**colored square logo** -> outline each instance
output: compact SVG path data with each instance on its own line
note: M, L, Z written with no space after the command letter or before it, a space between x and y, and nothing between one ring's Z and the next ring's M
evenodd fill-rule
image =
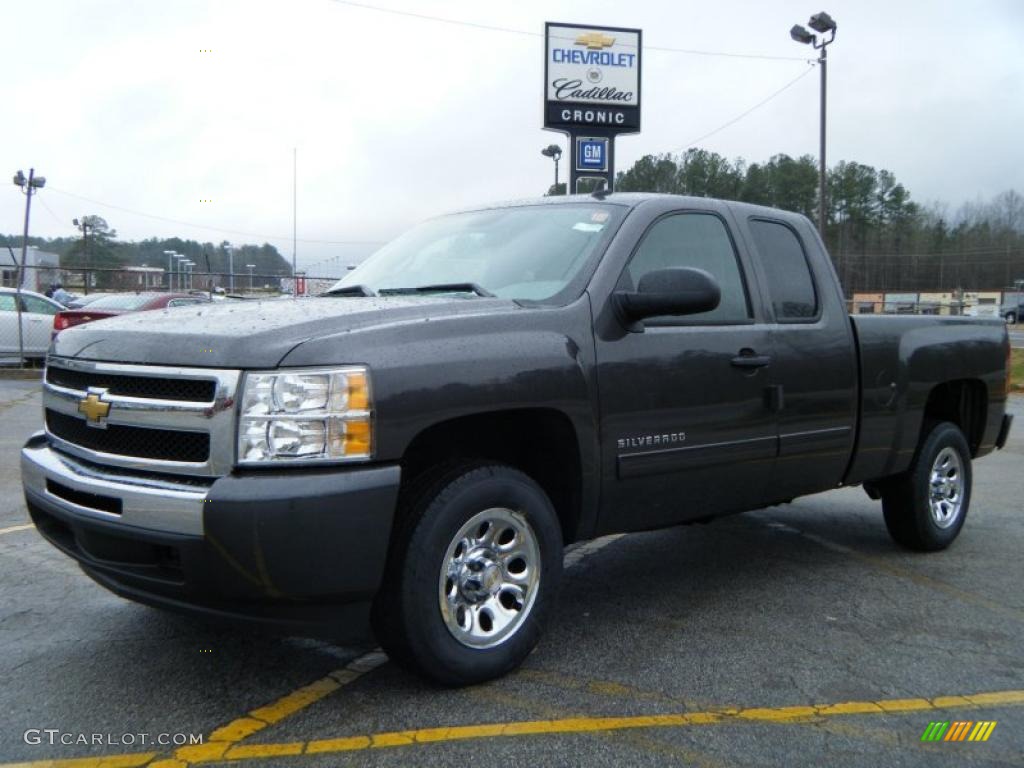
M605 138L596 138L578 137L576 147L576 169L582 171L606 172L608 168L608 158L609 140Z

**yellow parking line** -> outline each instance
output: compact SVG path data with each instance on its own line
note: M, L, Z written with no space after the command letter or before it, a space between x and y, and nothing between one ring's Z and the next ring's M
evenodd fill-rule
M224 741L221 748L188 756L188 763L236 761L308 754L329 754L422 744L514 736L607 732L634 729L705 726L727 723L802 723L830 717L863 714L889 714L954 709L972 709L1024 705L1024 690L1015 689L956 696L847 702L809 706L726 708L697 712L615 717L580 717L403 730L319 740L245 745ZM0 768L135 768L153 756L135 754L53 761L3 764Z
M1024 705L1024 690L1008 690L962 696L951 696L932 699L897 699L840 703L827 705L713 710L702 712L616 717L584 717L432 728L378 733L312 741L238 746L228 750L216 759L228 761L311 754L330 754L409 745L516 736L619 731L629 729L688 727L742 722L795 723L842 715L903 713L947 709Z
M138 768L145 765L155 757L156 753L136 753L129 754L60 760L50 760L3 764L0 768Z
M33 524L25 524L21 525L0 529L0 535L3 535L31 529L35 528Z
M1024 704L1024 690L1013 690L959 697L944 697L938 700L914 699L885 700L869 702L848 702L830 705L716 710L704 712L621 717L573 718L409 730L313 741L282 744L251 745L230 750L221 759L240 760L287 755L337 753L398 746L511 736L615 731L629 729L710 725L726 722L799 722L824 717L849 714L923 711L942 708ZM945 707L936 706L936 701L944 702Z
M240 742L271 725L276 724L317 702L333 692L386 662L387 656L380 650L374 650L357 658L345 666L312 683L295 690L270 704L253 710L246 715L214 730L203 744L178 747L171 757L150 762L150 768L182 768L192 763L207 762L219 759Z

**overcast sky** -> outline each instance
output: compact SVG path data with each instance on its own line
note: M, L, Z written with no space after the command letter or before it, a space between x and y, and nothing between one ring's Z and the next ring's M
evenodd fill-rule
M310 241L384 241L419 219L476 203L541 194L552 181L552 164L538 149L563 136L542 130L543 25L546 20L642 28L646 45L798 59L752 59L648 50L643 54L643 133L617 139L618 168L623 171L644 154L677 151L722 126L802 74L813 51L790 40L787 29L823 8L806 2L650 0L520 0L514 4L460 0L363 0L359 3L523 31L519 34L400 16L327 0L167 0L163 2L4 0L0 17L6 40L0 87L6 111L0 129L0 173L34 167L49 180L33 207L32 234L73 236L72 217L100 214L126 239L173 235L216 242L271 242L290 259L292 222L292 148L298 147L298 265L333 273L339 264L372 248ZM829 161L854 160L893 171L919 202L946 201L951 207L1010 188L1024 192L1024 5L1020 0L928 1L828 0L824 7L839 23L837 40L829 50ZM817 155L818 75L816 69L754 112L698 144L732 158L763 160L777 153ZM24 197L10 183L0 197L0 232L21 232Z

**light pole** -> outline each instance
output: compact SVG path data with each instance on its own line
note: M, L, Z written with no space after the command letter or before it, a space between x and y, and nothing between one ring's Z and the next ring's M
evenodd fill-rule
M246 264L246 266L249 271L250 282L249 289L250 293L254 292L253 291L253 270L256 265L252 264Z
M553 194L558 195L559 175L559 160L562 154L562 150L560 146L556 144L552 144L541 150L541 154L554 160L555 178Z
M196 263L190 260L186 260L184 263L186 270L185 277L186 275L186 290L191 291L192 287L192 274L193 268Z
M826 225L826 121L827 71L827 46L834 41L838 24L824 11L810 17L808 25L822 36L820 40L801 25L794 25L790 31L792 39L803 44L810 44L821 52L818 61L820 68L820 138L819 161L819 203L818 220L819 232L824 240ZM828 32L829 38L824 37Z
M171 250L164 250L162 253L168 257L167 280L167 289L169 293L172 289L172 280L173 258L177 255L175 251Z
M229 292L234 294L234 282L233 259L234 246L227 242L225 245L227 252L229 264Z
M186 259L187 257L181 254L176 253L174 257L175 259L175 282L177 290L180 291L182 284L182 264Z
M46 180L43 176L35 177L34 168L30 168L28 178L19 169L13 178L13 182L26 196L26 206L25 213L21 263L18 273L16 292L16 308L18 327L19 367L25 364L22 321L21 296L26 268L31 199L37 190L45 186Z

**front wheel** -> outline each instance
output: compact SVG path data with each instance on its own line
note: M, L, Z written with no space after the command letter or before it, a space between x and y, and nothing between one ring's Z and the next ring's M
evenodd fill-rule
M396 662L444 685L467 685L498 677L517 667L535 647L555 600L562 570L562 539L558 518L548 496L530 477L511 467L492 464L464 464L441 471L414 484L402 505L385 579L374 605L374 628L379 642Z
M1016 325L1018 317L1016 313L1011 311L1005 315L1005 320L1007 324L1012 325Z
M948 547L958 535L967 515L971 495L972 477L970 450L961 430L953 423L943 422L934 426L924 439L909 470L889 483L883 495L883 511L886 525L892 538L904 547L920 551L936 551Z

